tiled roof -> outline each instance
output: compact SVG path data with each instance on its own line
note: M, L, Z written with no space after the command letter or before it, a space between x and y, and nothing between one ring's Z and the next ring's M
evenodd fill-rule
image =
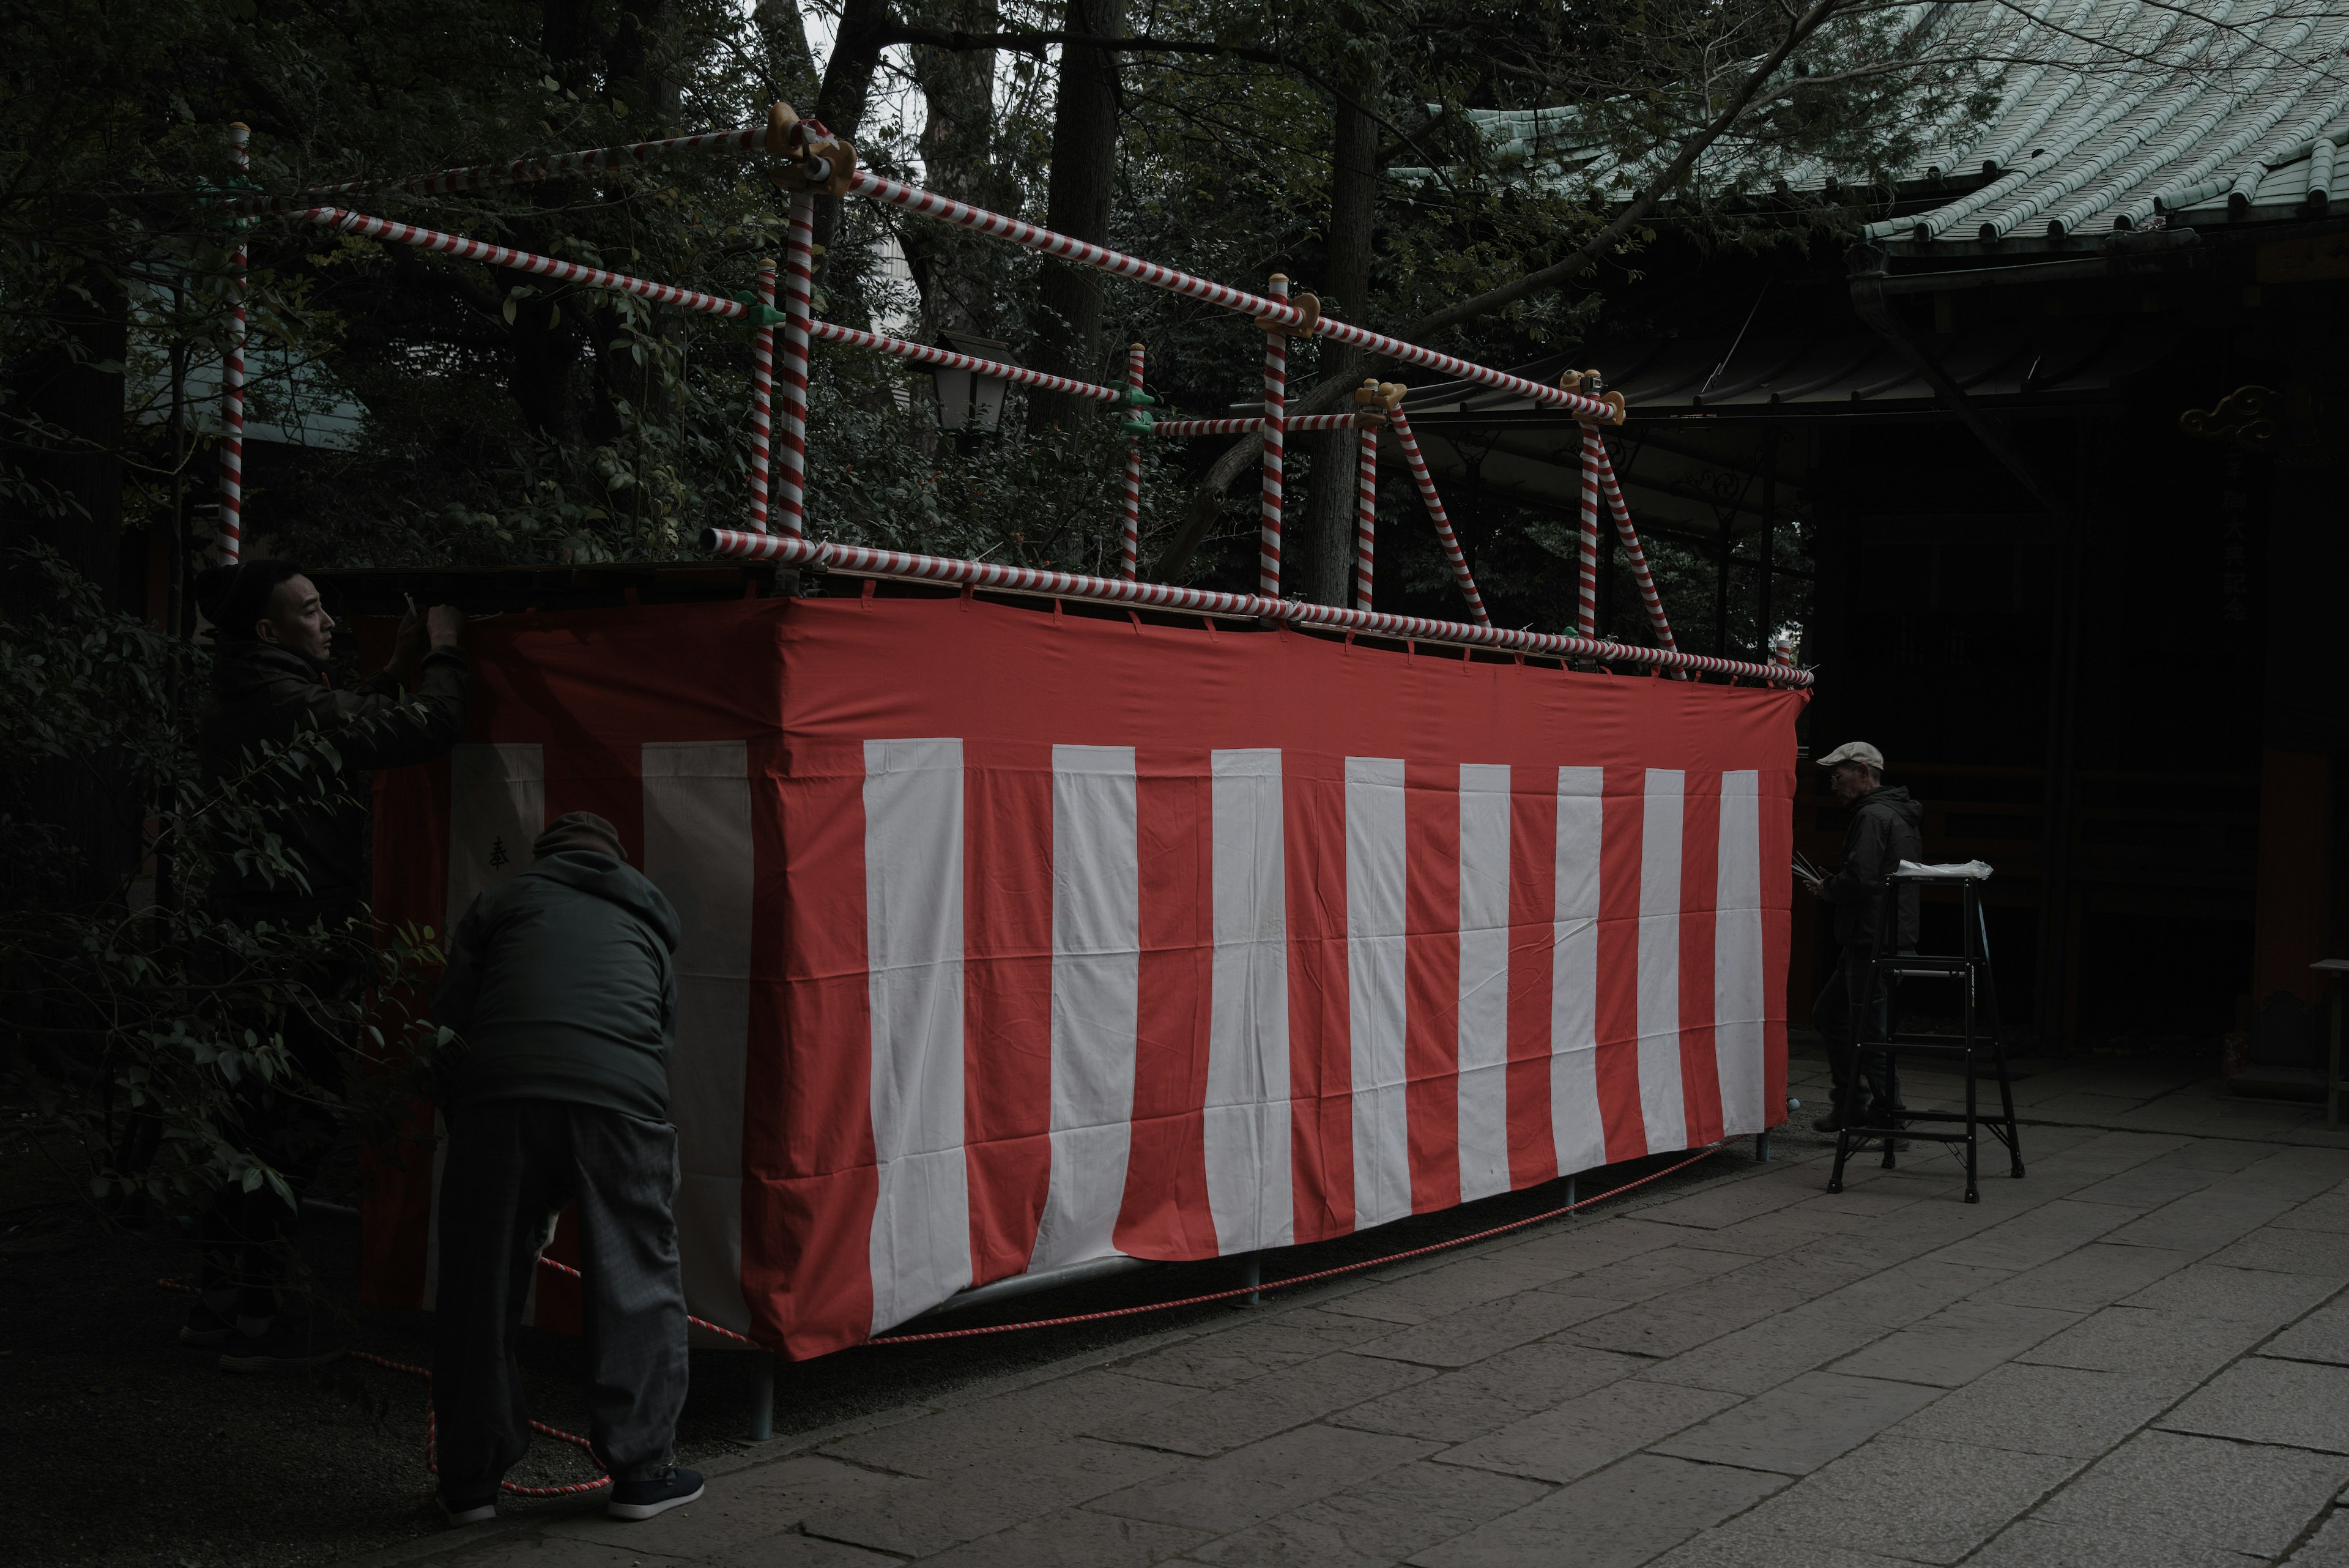
M1899 244L2060 239L2136 228L2323 212L2336 183L2336 151L2349 138L2349 7L2312 0L1964 0L1914 7L1904 35L1915 48L1940 60L1963 62L1995 89L1995 108L1977 125L1950 121L1926 129L1922 152L1901 175L1902 206L1929 205L1867 225L1865 238ZM1625 162L1588 140L1576 109L1471 111L1506 164L1518 161L1526 179L1603 199L1628 197L1654 156ZM1824 189L1837 171L1811 163L1775 177L1792 189ZM1753 160L1731 142L1714 155L1715 177ZM1397 178L1426 177L1428 170L1395 170ZM2349 158L2342 158L2339 182L2349 182Z

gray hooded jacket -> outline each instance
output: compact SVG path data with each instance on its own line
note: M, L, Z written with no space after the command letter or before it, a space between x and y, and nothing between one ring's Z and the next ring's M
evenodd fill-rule
M446 1078L453 1107L497 1098L542 1098L600 1106L647 1120L664 1120L667 1111L667 1062L675 1033L677 994L672 957L681 935L680 920L667 898L641 873L605 854L574 850L542 857L528 873L479 895L457 925L436 1005L437 1020L463 1037L468 1049Z

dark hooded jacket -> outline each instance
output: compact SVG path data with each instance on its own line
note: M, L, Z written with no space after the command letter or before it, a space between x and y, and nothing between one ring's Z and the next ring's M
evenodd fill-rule
M601 853L568 850L541 857L529 872L478 895L457 926L436 1007L437 1021L462 1035L467 1048L445 1075L444 1110L497 1098L542 1098L603 1107L650 1121L667 1116L667 1058L674 1041L677 995L672 957L681 935L680 919L660 889L626 864Z
M368 898L370 770L427 762L449 751L462 734L471 661L460 649L439 649L426 656L416 692L404 695L389 673L379 673L349 691L331 686L322 665L292 649L255 640L222 644L215 658L213 701L202 730L202 758L205 777L212 782L243 776L264 753L312 730L325 732L340 763L339 778L323 792L314 774L290 779L272 769L254 776L251 784L308 890L252 869L223 867L214 899L231 916L276 919L347 915Z
M1922 807L1905 787L1879 786L1854 802L1846 831L1842 867L1826 880L1826 898L1835 905L1835 928L1837 942L1846 947L1871 947L1881 918L1884 880L1901 860L1922 861ZM1919 895L1915 885L1903 885L1899 891L1899 927L1893 950L1914 950L1919 937Z

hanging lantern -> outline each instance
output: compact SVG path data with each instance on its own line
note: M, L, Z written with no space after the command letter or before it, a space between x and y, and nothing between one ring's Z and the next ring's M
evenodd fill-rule
M1009 383L1003 377L940 365L932 368L939 426L945 432L990 434L997 431ZM1008 344L960 332L942 331L936 346L968 357L1009 365Z

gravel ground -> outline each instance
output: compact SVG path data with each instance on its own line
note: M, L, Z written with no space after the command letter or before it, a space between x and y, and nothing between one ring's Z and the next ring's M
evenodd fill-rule
M192 1267L192 1248L176 1228L105 1229L23 1137L0 1137L0 1464L10 1480L8 1561L26 1565L152 1563L186 1568L240 1563L290 1568L347 1558L440 1529L422 1458L424 1402L418 1380L348 1359L313 1374L235 1377L173 1338L189 1300L153 1282ZM1216 1304L932 1345L863 1348L779 1370L774 1428L781 1438L928 1397L959 1386L1174 1328L1211 1328L1247 1308ZM1268 1280L1401 1251L1556 1208L1563 1194L1553 1185L1387 1226L1371 1235L1302 1249L1268 1260ZM1168 1266L955 1314L934 1326L959 1327L1112 1308L1226 1288L1236 1281L1229 1262ZM748 1355L698 1351L678 1445L683 1462L738 1451L749 1412ZM532 1333L523 1351L534 1416L573 1431L585 1430L571 1340ZM410 1363L429 1359L426 1317L346 1308L350 1345ZM314 1219L300 1232L304 1252L326 1286L346 1303L355 1299L356 1225ZM1744 1141L1722 1155L1640 1190L1635 1205L1750 1168ZM584 1457L543 1439L513 1479L541 1484L586 1479ZM1665 1168L1667 1158L1584 1175L1581 1195Z

